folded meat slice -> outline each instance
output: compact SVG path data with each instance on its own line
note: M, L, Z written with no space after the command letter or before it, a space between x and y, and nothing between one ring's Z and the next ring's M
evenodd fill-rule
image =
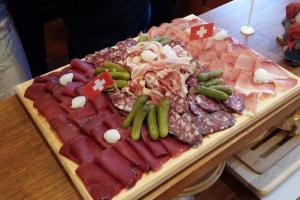
M59 152L61 154L79 164L90 162L94 161L94 156L102 150L90 137L86 136L80 136L68 141L61 148Z
M69 120L67 118L66 114L60 114L62 115L55 116L47 121L49 122L49 123L53 129L55 129L65 125L65 124L69 124L73 123Z
M79 128L76 125L72 124L68 123L70 124L66 124L58 126L54 128L56 132L56 133L62 142L65 143L81 135L82 135Z
M297 86L298 80L290 77L287 79L281 79L273 80L273 81L275 84L276 88L278 88L280 90L287 90L295 86L296 84Z
M137 153L142 157L144 161L150 165L151 170L156 171L160 169L163 164L164 163L171 157L167 155L166 156L162 156L159 158L155 158L153 154L151 152L142 141L134 141L128 138L126 138L126 140L130 145L130 146L134 148Z
M96 113L93 107L90 102L86 102L85 106L81 108L73 109L69 115L69 119L70 119L75 122L76 122L77 119L83 119L96 114Z
M218 59L216 59L212 60L209 64L208 67L210 71L215 70L221 70L219 69L224 70L225 68L225 64L222 60Z
M102 168L99 165L94 162L89 162L91 163L85 163L81 165L76 169L76 173L80 178L93 198L93 199L98 200L103 199L111 199L123 189L123 187L119 183Z
M236 91L247 96L252 93L257 93L261 94L264 93L271 94L275 94L276 92L274 83L254 83L253 80L253 75L252 73L244 72L244 71L240 73L238 78L236 82L234 88L235 86Z
M234 68L234 69L238 69L244 71L252 73L254 70L255 65L256 63L256 59L255 57L251 57L243 55L239 55L235 63Z
M251 93L250 95L246 96L245 97L245 109L253 114L255 114L257 111L257 101L258 97L257 93Z
M93 135L94 140L103 148L105 149L110 147L111 145L111 144L107 142L104 138L104 133L109 129L106 125L102 124L102 125L96 127L91 130L91 135Z
M39 99L40 97L48 94L50 94L45 91L45 83L33 83L33 84L29 86L26 90L24 95L25 97L30 99L33 100Z
M80 126L82 127L80 127L84 134L89 135L93 134L91 132L91 130L94 128L103 124L102 120L103 118L102 114L97 114L99 115L96 115L89 117L87 121Z
M168 137L160 139L159 141L161 142L170 154L173 158L173 156L177 156L184 152L190 148L188 144L182 142L176 139L172 136L168 136Z
M97 154L95 158L96 162L112 176L117 180L125 187L129 188L133 186L135 184L135 180L136 174L134 166L130 164L127 160L116 151L112 148L108 148Z
M154 141L150 138L148 130L146 126L143 126L141 130L141 134L142 138L143 141L146 145L151 151L154 155L156 157L162 156L164 155L168 155L168 152L162 144L158 141Z
M53 97L59 101L62 102L70 102L72 99L72 97L67 96L63 94L65 86L59 85L59 84L55 86L53 90Z
M274 79L288 79L289 77L286 71L285 71L279 66L272 62L268 60L262 60L258 62L256 66L256 69L261 68L263 68L268 71L268 72L272 77Z
M146 172L150 171L150 166L137 154L127 142L126 140L123 140L116 143L111 146L117 151L130 162L136 166L143 171Z
M61 72L58 71L54 71L56 72L52 72L46 75L38 76L34 78L34 83L45 83L49 80L50 80L56 77L59 77L59 73Z
M111 114L109 115L105 115L103 118L103 122L106 126L107 124L107 127L114 129L119 128L121 125L123 121L122 116L119 114Z
M70 61L71 68L82 72L84 73L86 77L90 79L91 78L94 76L94 66L91 64L76 58L75 58Z
M81 87L85 84L81 82L70 82L66 84L64 89L63 94L68 96L73 97L77 96L75 91L77 87Z
M95 97L96 98L91 99L91 102L95 109L99 112L100 112L108 108L108 103L109 99L108 98L105 94L101 93L99 94Z

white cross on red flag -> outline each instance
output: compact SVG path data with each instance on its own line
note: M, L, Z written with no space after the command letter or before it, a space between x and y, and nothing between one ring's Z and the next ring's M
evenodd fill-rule
M198 25L191 27L190 38L191 42L193 40L196 40L204 38L211 37L213 34L213 30L214 24L212 23L209 23L205 24Z
M111 76L108 71L105 71L97 76L91 81L83 88L85 92L89 99L93 99L94 98L103 90L112 84L113 84L113 80Z

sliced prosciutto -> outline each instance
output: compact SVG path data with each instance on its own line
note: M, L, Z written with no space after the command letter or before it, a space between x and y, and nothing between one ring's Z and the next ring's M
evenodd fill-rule
M123 189L123 187L110 175L102 168L97 164L94 162L89 162L91 163L86 163L81 165L76 169L76 173L80 178L93 198L93 199L97 200L98 199L111 199Z
M70 159L79 164L90 162L94 161L94 156L102 150L90 137L84 136L79 136L74 139L70 140L62 146L59 152L66 157Z
M296 84L297 86L298 80L290 77L287 79L283 79L273 80L274 83L277 89L278 88L280 90L287 90L295 86Z
M151 151L154 155L156 157L162 156L164 155L168 155L168 152L162 144L158 141L154 141L150 138L148 130L146 126L142 126L141 133L142 139L143 141L146 145Z
M155 171L159 170L163 164L164 163L171 157L169 156L163 156L159 158L155 158L153 154L151 152L142 141L134 141L128 138L127 137L127 141L135 150L143 159L145 162L149 164L152 170Z
M262 68L268 71L268 72L272 77L272 78L276 80L279 79L288 79L289 77L286 71L285 71L280 67L272 62L267 60L261 60L263 61L259 61L256 66L256 69Z
M124 141L120 141L115 144L112 145L113 148L117 151L130 162L135 165L140 169L145 172L149 172L150 170L150 166L136 153L128 143L126 140L122 140Z
M135 183L136 174L135 170L136 170L127 160L116 151L111 148L107 148L109 149L104 150L98 154L97 153L96 159L95 157L97 163L107 171L112 176L120 182L123 186L128 188L132 187Z

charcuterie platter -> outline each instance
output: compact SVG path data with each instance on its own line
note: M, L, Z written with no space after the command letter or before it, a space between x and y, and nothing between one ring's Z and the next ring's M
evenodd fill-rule
M299 78L229 37L224 30L216 28L192 15L182 19L176 19L169 23L165 23L158 27L153 27L146 33L141 33L136 39L128 39L117 43L115 47L107 48L86 56L83 60L73 59L69 65L16 86L17 94L84 199L137 199L194 162L227 140L238 134L280 106L292 99L300 93L300 85Z

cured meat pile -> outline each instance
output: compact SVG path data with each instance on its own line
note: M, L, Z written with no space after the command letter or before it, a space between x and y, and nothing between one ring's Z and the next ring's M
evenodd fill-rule
M35 78L33 84L26 89L25 96L33 101L33 105L48 122L63 144L60 150L61 154L78 164L76 172L94 199L111 199L123 189L133 187L143 174L160 169L164 163L172 157L177 156L189 149L191 145L201 144L203 136L229 128L235 125L235 117L244 113L245 109L255 114L258 100L274 95L280 90L286 90L297 84L297 80L290 77L281 68L228 37L223 30L215 29L212 37L193 41L189 40L189 27L206 22L196 19L190 20L176 19L169 23L165 23L158 27L152 27L146 35L146 41L137 42L131 38L117 43L115 47L106 48L85 57L85 62L78 59L73 59L69 66L59 71ZM165 120L169 131L172 135L156 140L151 139L146 126L142 125L140 133L141 139L135 141L130 138L131 128L126 129L121 126L124 119L132 109L138 95L150 97L147 101L155 106L163 99L167 99L170 104ZM103 92L91 100L82 88L95 77L95 67L102 67L106 61L122 64L128 76L125 86L120 89L112 89L108 92ZM219 78L226 84L213 86L230 86L234 89L222 100L197 92L195 86L203 87L199 81L199 74L208 73L218 69L222 71ZM111 130L117 130L121 137L115 142L109 143L104 134ZM84 107L73 107L73 98L81 96L84 100ZM167 36L168 42L164 45L159 39Z
M297 80L289 77L287 73L277 65L239 43L235 40L227 36L224 30L215 29L213 37L190 41L188 31L191 26L197 24L206 23L198 19L189 20L181 19L175 19L170 23L165 23L157 27L151 28L147 33L153 37L158 36L168 36L173 39L182 43L187 51L203 66L207 66L209 70L222 69L224 70L223 77L227 85L233 86L236 90L238 92L244 96L246 103L246 110L254 114L256 113L256 107L258 100L268 96L276 95L277 91L290 89L297 84ZM255 78L255 72L260 68L266 70L265 76L271 78L266 78L266 80L258 81Z
M92 100L88 100L83 108L71 109L70 106L72 98L79 95L85 95L82 86L93 77L93 66L78 59L73 59L68 67L59 72L54 72L47 75L35 78L33 84L25 91L25 96L33 101L34 108L35 106L40 114L44 116L63 144L60 150L61 154L70 159L79 165L76 172L94 199L110 199L117 194L124 188L128 188L133 187L138 180L142 177L143 173L159 170L164 163L173 156L177 156L188 149L188 145L182 143L173 137L168 137L154 142L150 138L146 128L142 129L142 140L136 142L130 139L129 135L131 131L120 127L123 119L118 110L113 107L105 94L101 94ZM121 140L114 144L110 144L104 139L103 134L109 129L117 129L121 135ZM74 74L74 82L71 82L64 86L59 83L59 79L62 75L70 72Z

